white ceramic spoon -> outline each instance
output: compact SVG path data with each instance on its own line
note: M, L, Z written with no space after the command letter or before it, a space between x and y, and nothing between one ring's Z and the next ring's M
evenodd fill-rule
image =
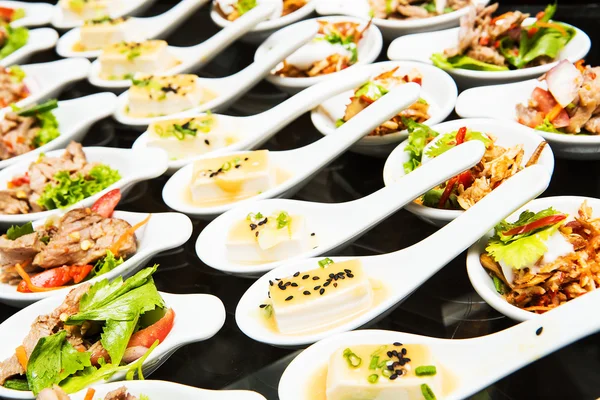
M218 123L217 129L224 134L236 136L237 141L227 147L219 148L204 154L175 160L169 160L169 173L173 173L184 166L196 160L223 154L227 152L246 150L259 147L284 127L291 123L300 116L313 108L332 95L358 86L367 81L369 77L368 72L362 68L350 71L346 71L342 74L309 88L286 100L271 109L252 116L242 117L213 114ZM149 135L147 130L137 138L132 147L133 149L148 147Z
M49 4L41 3L42 2L36 3L17 1L0 1L0 7L14 9L23 9L25 13L24 17L12 22L10 26L17 27L23 26L26 27L30 27L44 25L48 24L50 22L53 10L53 6Z
M514 83L474 88L466 90L458 97L456 105L456 113L463 118L472 117L486 117L509 121L517 122L516 105L521 104L527 104L533 91L537 87L547 90L547 85L545 81L541 82L535 79ZM600 160L600 135L587 135L561 134L536 130L520 125L524 128L541 136L550 143L554 152L558 158L581 160Z
M333 204L281 199L265 200L241 205L218 217L202 230L196 242L196 253L201 260L210 267L232 274L255 277L293 260L315 257L328 252L332 252L359 237L421 194L478 163L485 152L485 148L482 143L469 142L455 148L419 168L398 183L384 188L364 198L344 203ZM316 235L318 247L306 251L283 260L255 264L235 262L228 259L227 249L225 245L229 231L234 223L245 219L248 214L260 212L264 215L269 215L281 209L292 215L300 215L305 218L307 229Z
M124 193L136 183L146 180L155 178L163 174L167 168L167 157L165 151L158 149L143 149L137 150L102 147L84 147L83 150L89 163L97 162L105 164L119 171L121 179L104 190L77 203L67 209L89 207L99 198L108 191L118 188ZM17 163L0 171L0 188L6 188L8 183L16 176L22 176L28 169L30 164L37 159L37 155L29 154ZM16 224L20 225L26 222L46 218L52 215L60 213L65 210L55 210L13 215L0 214L0 226L12 225ZM47 153L47 157L59 157L64 154L64 150L55 150Z
M471 130L490 134L496 138L496 144L506 148L518 145L523 145L525 164L538 146L544 140L539 136L531 133L530 129L511 122L488 119L459 119L432 126L432 129L441 134L426 146L424 153L446 134L457 130L462 127L466 127ZM435 226L441 227L461 215L465 211L457 210L442 209L421 205L414 202L406 205L405 209L427 222ZM408 144L408 139L399 145L390 155L386 161L383 172L383 179L386 186L397 182L410 175L405 173L403 164L409 160L409 154L405 151ZM546 145L537 163L544 166L551 175L554 169L554 158L551 147ZM429 162L430 158L425 154L422 159L423 163Z
M217 333L224 324L226 315L224 305L217 297L206 294L190 294L184 295L159 292L168 307L172 308L176 315L173 328L165 340L156 347L143 364L143 373L146 378L158 368L178 349L184 345L209 339ZM0 324L0 336L3 340L0 344L0 359L4 360L12 355L29 331L32 323L39 315L49 314L65 300L63 295L48 298L33 304L21 310ZM0 398L17 399L34 399L33 393L29 391L19 391L5 388L0 385ZM108 378L109 382L124 380L126 373L118 373Z
M182 0L172 8L162 14L151 17L144 17L140 18L132 17L128 22L131 26L132 40L140 42L149 39L162 38L167 36L181 25L185 20L193 15L195 11L211 0ZM96 50L78 51L73 48L80 42L81 28L77 27L72 29L61 36L57 43L56 50L61 57L79 57L94 58L99 57L102 51L101 49Z
M57 97L65 88L74 82L85 78L88 74L90 63L87 59L81 59L61 60L44 63L24 65L20 66L25 74L23 82L29 91L29 95L24 99L16 103L16 106L22 108L48 99ZM9 106L4 109L11 109Z
M210 61L238 39L244 35L259 22L265 19L270 15L272 8L266 5L257 7L251 10L230 25L202 43L193 46L183 47L168 46L168 50L180 63L176 66L166 71L160 73L160 75L173 75L198 70ZM92 85L103 88L110 89L125 89L131 86L131 80L127 79L123 80L115 80L105 79L101 77L101 65L100 60L96 60L92 65L90 72L89 81Z
M413 33L439 30L453 27L459 25L459 19L467 13L468 8L463 8L456 11L428 18L417 18L401 20L376 18L373 18L373 22L381 31L385 39L390 41L400 36ZM371 10L368 0L317 0L316 11L322 15L350 15L365 19L369 19ZM490 0L475 0L474 3L483 6L488 4Z
M168 180L163 189L163 199L168 206L173 209L195 217L204 218L212 218L243 203L269 198L290 196L294 193L315 174L341 154L361 137L402 109L410 105L419 97L419 85L410 83L390 92L380 100L376 102L331 135L325 137L309 145L294 150L269 152L269 158L271 167L283 172L289 176L285 181L270 189L250 198L233 203L208 207L201 207L191 204L186 200L192 176L194 164L189 164L177 172Z
M444 49L457 46L459 28L451 29L403 36L394 40L388 49L388 58L392 60L412 60L432 64L431 57L434 53L443 53ZM519 81L540 76L555 66L559 61L554 62L535 67L504 71L479 71L453 68L447 71L455 80L459 88L463 88ZM560 53L557 60L567 59L574 62L585 57L591 48L591 41L588 35L577 27L571 27L576 30L576 34ZM529 18L523 22L524 26L532 25L536 18Z
M25 62L35 53L52 48L55 45L58 38L58 34L55 30L48 28L40 28L29 31L29 37L27 43L22 47L0 60L0 67L6 67Z
M484 252L489 240L493 234L493 230L484 235L481 239L470 247L467 257L467 270L470 281L477 293L492 307L508 317L518 321L525 321L539 318L540 315L520 308L507 302L505 298L496 291L492 280L486 269L482 265L480 261L480 255ZM518 210L507 219L510 221L516 220L521 212L527 210L537 212L547 208L552 207L559 211L567 214L571 217L577 216L580 208L584 200L592 209L594 218L600 217L600 200L594 198L575 196L559 196L535 199Z
M315 32L307 31L300 35L293 37L275 49L266 57L249 65L249 66L234 74L223 78L198 78L198 84L215 94L215 98L199 106L180 113L159 117L134 118L128 115L126 109L128 102L128 90L121 94L118 99L118 104L114 117L119 123L137 128L142 128L155 121L178 117L187 113L200 113L208 110L219 111L227 108L239 98L256 85L279 63L304 44L314 37Z
M418 70L422 75L421 93L420 97L426 101L429 105L428 113L430 117L424 124L433 125L441 122L449 116L456 101L457 93L456 85L451 77L444 71L433 66L409 61L397 62L390 61L372 64L367 67L373 77L399 66L396 76L404 76L414 69ZM354 89L332 97L312 110L311 119L316 129L325 135L331 134L336 129L336 121L344 117L347 105L354 94ZM408 137L408 131L404 130L380 136L365 136L350 149L361 154L384 157L389 155L399 142Z
M108 15L112 18L117 18L125 16L135 16L140 15L146 11L157 0L129 0L125 1L121 1L117 2L118 6ZM75 17L64 12L61 6L58 4L54 7L54 11L51 22L54 27L60 30L65 30L77 27L83 25L84 19ZM99 15L101 18L103 15Z
M111 280L119 276L125 278L134 274L154 256L160 252L178 247L184 244L191 236L193 228L191 221L187 216L177 213L156 213L151 215L147 223L136 231L137 243L136 253L126 259L124 263L107 273L85 282L96 282L103 279ZM22 293L17 291L15 286L0 282L0 302L9 305L22 308L42 299L58 295L64 296L73 288L79 285L72 285L67 288L54 291L31 293ZM113 217L125 220L132 226L144 220L150 214L119 211L114 211ZM33 223L34 228L44 225L47 219L43 218Z
M313 399L308 388L315 388L314 381L315 376L326 367L332 353L338 349L363 344L390 344L396 342L404 344L422 344L429 347L438 364L450 374L442 375L442 379L450 380L451 389L444 393L436 393L437 398L448 400L466 399L504 377L570 344L600 331L600 319L593 317L594 310L600 308L600 290L580 297L531 321L525 322L497 333L477 338L457 340L443 339L399 332L375 330L362 330L335 335L311 346L294 359L284 372L280 381L278 392L280 400L309 400Z
M422 284L504 218L520 206L544 191L550 182L550 176L544 167L532 166L507 181L454 221L422 241L408 248L388 254L355 258L361 262L365 274L382 286L383 299L364 312L341 321L331 321L331 325L309 332L286 335L270 328L266 322L258 305L265 303L270 281L317 268L319 258L289 262L267 273L253 284L242 297L238 304L235 315L238 326L246 335L257 341L281 347L295 347L307 345L334 334L359 328L383 316L408 296ZM330 257L335 262L353 259L348 257Z
M29 160L33 157L53 150L66 147L70 141L81 141L91 126L96 122L111 115L114 110L116 102L116 96L111 93L99 93L71 100L60 101L57 108L52 111L59 124L60 136L44 145L29 152L19 156L0 161L0 169L16 164L25 159ZM0 119L3 118L4 112L0 112Z
M138 381L116 382L90 386L95 390L94 399L104 399L107 394L112 391L125 386L130 394L139 398L140 395L146 395L151 400L157 400L173 398L179 400L267 400L263 396L258 393L251 391L229 390L207 390L166 381L149 380ZM70 395L71 400L84 400L88 389Z

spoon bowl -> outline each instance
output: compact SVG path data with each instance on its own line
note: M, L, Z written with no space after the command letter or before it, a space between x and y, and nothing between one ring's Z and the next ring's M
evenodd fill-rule
M127 16L135 16L143 14L148 9L149 9L156 0L129 0L126 2L122 2L114 9L109 11L110 17L113 18L117 18ZM60 30L68 30L83 25L84 19L70 12L65 12L59 4L54 7L54 11L51 22L54 27Z
M13 27L31 27L45 25L50 22L53 9L53 5L42 3L33 3L18 1L0 1L0 7L14 9L23 9L25 13L24 17L18 19L9 24Z
M25 62L35 53L52 48L55 45L58 38L58 34L55 30L48 28L40 28L38 29L30 30L28 40L25 45L0 60L0 67L8 67L17 64L21 64Z

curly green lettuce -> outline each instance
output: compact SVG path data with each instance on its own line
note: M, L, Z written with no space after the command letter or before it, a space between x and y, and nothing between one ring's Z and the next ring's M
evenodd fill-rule
M9 25L4 28L7 30L7 37L6 41L0 50L0 59L3 59L17 50L24 46L27 42L29 38L29 32L27 28L22 27L14 28Z
M403 124L407 127L409 134L408 139L408 143L404 151L408 153L409 159L403 165L405 173L408 174L419 166L420 166L424 148L430 140L438 136L440 134L426 125L418 123L411 119L402 117Z

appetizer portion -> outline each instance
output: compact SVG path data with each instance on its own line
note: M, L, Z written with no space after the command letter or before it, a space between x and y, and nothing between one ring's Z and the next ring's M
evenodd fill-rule
M563 60L540 79L547 84L547 90L536 86L527 104L518 104L516 107L517 121L522 124L541 131L570 134L600 134L600 67L583 66L583 59L574 65L567 60Z
M327 370L326 392L327 400L340 400L357 399L366 400L389 399L424 400L436 400L436 394L442 398L443 391L442 374L437 371L436 362L429 348L424 345L414 344L406 345L396 342L392 344L372 345L353 345L349 347L343 347L334 352L330 357ZM357 393L361 393L359 397L355 397Z
M100 18L86 20L80 30L80 38L79 42L75 44L73 50L80 51L99 50L108 45L131 41L136 32L135 31L136 28L132 20L126 17L116 18L102 17Z
M339 322L363 312L370 308L374 302L374 296L371 284L358 259L335 263L329 258L320 260L316 269L296 273L292 276L270 281L269 294L269 300L260 306L268 318L273 318L278 331L284 334L291 334L318 329Z
M22 8L0 7L0 23L9 24L26 16L26 11Z
M166 306L152 279L157 266L140 271L125 281L120 277L111 282L103 280L92 285L86 283L70 291L61 305L47 315L40 315L33 323L29 332L13 356L0 363L0 385L13 390L31 390L35 396L45 389L57 385L67 393L74 393L98 381L107 379L115 373L126 372L130 380L136 375L143 380L142 365L150 353L167 338L175 322L175 312Z
M269 19L274 19L288 15L298 10L307 4L308 0L214 0L215 8L220 15L230 21L234 21L252 9L262 4L266 4L273 5L275 9L273 14Z
M143 42L119 42L105 46L99 58L100 66L100 77L104 79L113 80L132 79L136 73L147 74L164 73L179 63L175 57L169 50L167 42L163 40L148 40Z
M14 28L9 25L0 26L0 59L4 59L8 56L27 44L29 37L29 31L27 28L21 27Z
M283 61L276 69L274 74L283 77L298 78L319 76L338 72L359 62L358 47L365 33L369 27L370 23L361 29L361 24L353 22L336 22L318 21L319 29L317 36L310 42L299 49Z
M547 143L542 141L528 161L524 160L524 149L520 144L507 148L495 144L496 138L487 133L473 131L463 126L457 131L447 133L438 138L439 133L424 125L405 119L410 133L405 151L409 154L409 159L404 165L405 173L409 173L421 165L423 155L434 158L456 146L470 140L480 140L486 147L486 151L480 163L426 193L415 201L415 203L434 208L457 210L467 210L505 181L526 167L536 164Z
M58 219L49 218L44 225L33 228L32 222L21 226L12 226L5 235L0 236L0 282L17 286L17 291L24 293L48 291L61 288L72 283L76 284L88 279L105 274L123 263L125 259L137 251L137 242L135 231L145 224L148 219L134 226L121 219L112 218L112 214L121 197L119 189L115 189L102 197L90 208L82 208L71 210Z
M59 0L58 5L66 18L81 20L87 20L99 18L114 14L121 6L122 0Z
M368 0L369 4L371 8L373 17L383 19L399 20L428 18L458 10L468 6L471 4L470 0Z
M192 179L190 183L190 191L193 204L204 206L230 203L251 197L275 187L277 183L277 170L271 163L268 150L257 150L231 155L209 158L195 161L193 165Z
M6 113L0 121L0 159L4 160L25 154L50 142L60 136L58 121L51 111L59 106L56 100L51 100L46 103L24 109L19 109L13 106L14 110Z
M67 393L58 385L55 385L51 388L43 389L38 395L37 400L71 400ZM125 385L106 394L103 400L150 400L149 396L141 395L139 398L129 393ZM95 389L89 387L84 398L88 400L94 399Z
M198 106L214 98L212 93L199 85L197 76L190 74L182 74L171 76L160 76L144 74L135 74L131 83L133 83L128 92L128 103L126 111L130 116L143 118L167 115L185 111Z
M34 162L30 164L28 171L23 175L13 177L7 185L7 189L0 191L0 214L26 214L68 207L105 189L121 179L119 172L102 163L88 163L81 144L75 142L71 142L61 157L48 157L43 154Z
M391 90L408 82L422 84L422 75L417 69L413 69L408 75L395 75L399 67L393 69L382 73L372 79L356 90L350 99L350 103L347 105L344 117L336 122L337 127L341 126L378 99L382 97ZM368 136L382 136L407 129L406 125L402 122L403 118L410 119L418 123L422 123L430 118L429 112L429 104L423 99L419 99L418 101L372 131Z
M285 211L278 211L265 216L260 212L247 214L246 219L235 222L228 232L226 243L228 258L233 261L240 262L269 262L287 259L311 249L311 243L310 238L316 235L307 231L305 218L300 215L291 215Z
M580 207L577 215L571 216L549 207L539 212L523 211L515 222L503 221L495 227L495 234L489 241L485 251L480 257L481 264L490 273L497 291L511 304L522 309L539 314L546 312L571 300L596 289L600 284L600 270L596 261L598 256L597 243L600 236L600 220L593 217L591 208L584 202Z
M238 141L238 137L229 131L229 127L223 126L217 116L208 111L206 114L197 117L158 121L151 123L148 129L148 139L147 146L161 148L166 151L171 160L177 160L208 153L214 150L224 148Z
M432 55L431 59L435 65L443 69L451 69L455 68L485 71L501 71L513 69L521 69L546 64L556 61L564 47L576 34L575 29L565 24L551 21L556 11L556 4L547 6L545 10L537 14L536 21L530 25L521 26L530 15L515 11L492 17L498 6L498 2L484 8L480 7L476 10L472 6L468 14L461 18L459 34L459 44L453 48L445 49L443 54L439 53Z
M0 108L4 108L28 97L30 92L23 80L26 78L25 72L19 66L13 66L6 68L0 68Z

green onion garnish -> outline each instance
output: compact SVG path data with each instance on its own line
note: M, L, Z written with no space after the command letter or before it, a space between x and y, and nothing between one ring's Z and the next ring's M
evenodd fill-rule
M249 221L255 220L259 220L263 219L263 217L262 213L258 212L259 213L252 213L252 212L248 214L246 218Z
M436 397L431 388L426 384L422 384L421 387L421 391L425 399L426 400L436 400Z
M261 309L264 315L264 317L268 319L271 318L272 314L272 305L268 304L262 308Z
M388 367L382 369L382 375L387 378L391 377L394 373L395 372L390 370L386 368Z
M346 360L348 364L351 368L357 368L361 365L362 361L363 360L354 353L352 351L350 348L346 348L343 353L343 356Z
M420 366L415 369L415 374L418 376L432 376L436 375L437 371L435 366Z
M277 221L277 229L281 229L285 227L290 223L291 219L288 213L284 211L283 211L281 212L280 212L276 219Z
M318 263L321 268L325 268L327 265L332 264L335 262L329 258L326 258L319 261L318 262Z
M374 370L377 369L379 362L379 356L372 356L371 359L369 367L370 370Z
M368 382L372 384L378 383L377 382L379 378L379 375L377 374L373 374L368 377Z
M58 107L58 102L55 98L44 103L25 109L19 111L16 113L20 116L27 117L35 116L36 114L43 113L50 111Z
M372 357L378 355L383 351L385 350L387 346L383 345L382 345L371 354Z
M227 171L231 169L231 163L229 162L225 162L221 167L221 168L223 171Z
M493 282L495 289L499 294L503 295L507 292L506 287L503 281L495 275L491 274Z

